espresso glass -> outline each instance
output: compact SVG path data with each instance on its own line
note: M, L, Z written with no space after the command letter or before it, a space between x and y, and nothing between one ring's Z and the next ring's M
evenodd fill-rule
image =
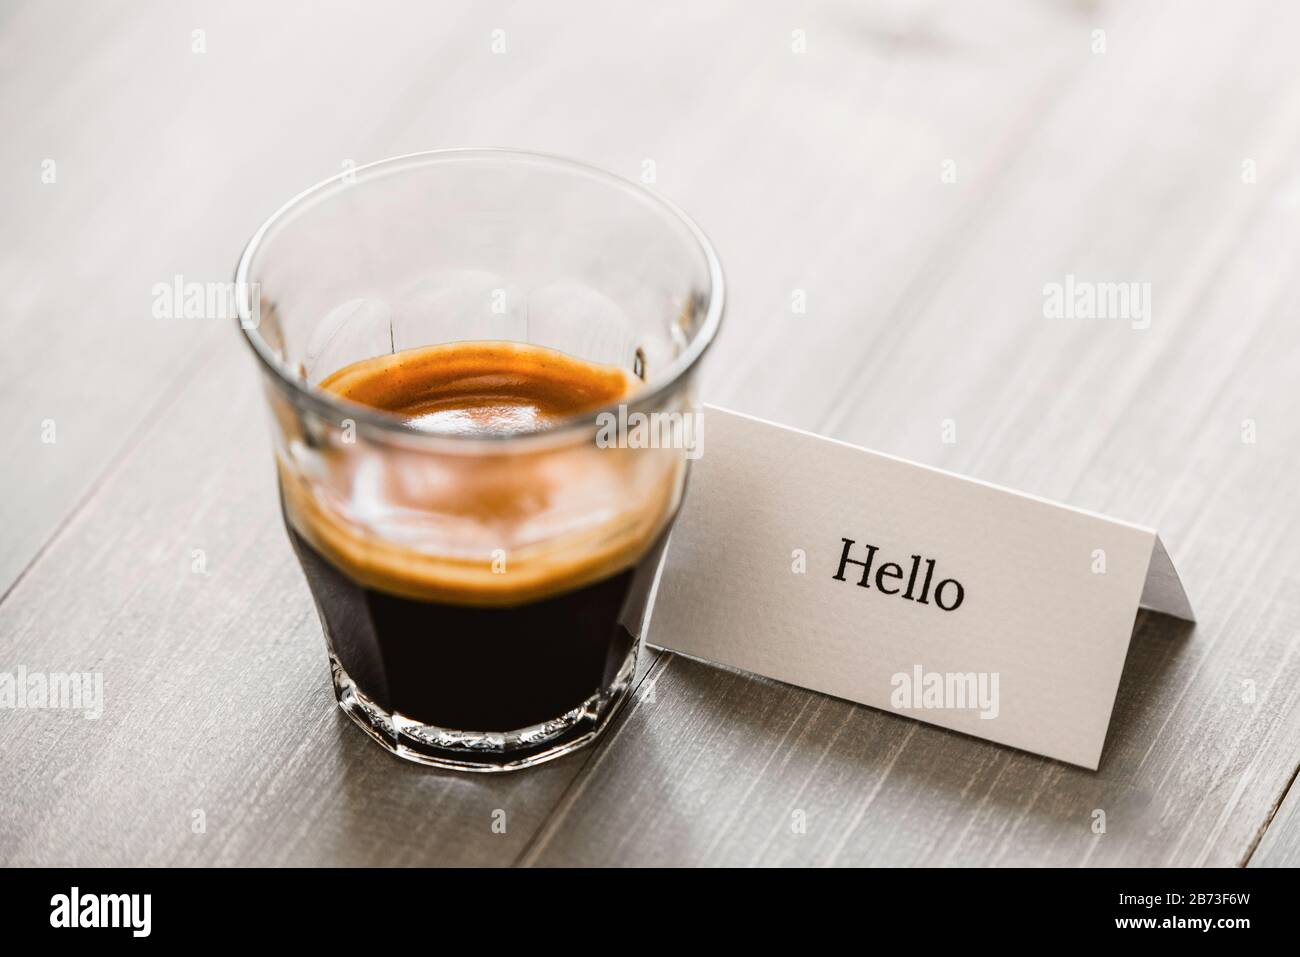
M648 605L694 449L683 443L610 442L610 423L694 414L693 379L722 319L723 285L719 262L702 231L675 206L630 181L572 160L508 150L443 150L388 159L341 174L293 198L262 225L244 250L235 275L240 324L260 364L271 420L284 520L321 616L338 704L373 740L403 758L440 767L489 771L524 767L561 755L594 739L616 711L634 676ZM637 388L621 403L544 425L475 434L413 425L392 413L352 403L319 387L323 379L354 362L418 347L476 341L526 343L628 371Z

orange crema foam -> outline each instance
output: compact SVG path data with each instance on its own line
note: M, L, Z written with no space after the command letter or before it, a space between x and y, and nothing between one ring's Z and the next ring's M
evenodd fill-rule
M471 605L510 605L533 601L598 581L635 563L666 527L680 500L685 457L677 449L598 449L592 441L538 451L483 450L461 455L372 447L360 441L352 445L330 444L315 468L297 468L281 460L279 473L286 514L295 529L350 577L369 587L411 598ZM468 435L536 428L622 400L634 392L638 381L621 368L592 363L540 346L503 342L469 342L429 346L363 360L331 374L320 387L345 399L399 415L416 427Z

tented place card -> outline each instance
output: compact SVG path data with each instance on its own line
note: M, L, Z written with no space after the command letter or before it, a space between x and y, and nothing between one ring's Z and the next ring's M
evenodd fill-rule
M704 411L704 454L694 463L686 503L674 529L647 637L652 644L1094 769L1098 765L1138 606L1190 620L1193 612L1157 532L711 406Z

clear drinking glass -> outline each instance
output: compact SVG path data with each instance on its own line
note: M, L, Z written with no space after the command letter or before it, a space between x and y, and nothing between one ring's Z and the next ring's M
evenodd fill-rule
M651 589L683 490L691 449L597 440L620 409L608 407L549 425L475 435L414 426L387 412L349 402L318 387L329 374L360 360L439 343L478 341L529 343L628 370L639 386L622 404L623 421L693 413L693 379L723 316L723 282L718 260L702 231L674 206L632 182L572 160L508 150L445 150L388 159L337 176L291 199L258 230L244 251L235 274L241 326L261 365L269 405L284 518L322 618L338 704L372 738L397 755L426 764L472 770L516 769L558 756L595 738L614 712L633 676Z

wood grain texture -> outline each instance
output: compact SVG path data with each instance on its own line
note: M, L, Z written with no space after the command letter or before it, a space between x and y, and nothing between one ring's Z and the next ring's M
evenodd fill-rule
M1294 779L1276 814L1267 824L1258 847L1249 859L1249 867L1300 867L1300 791L1296 788Z
M1293 62L1300 11L1283 4L712 4L650 15L642 4L487 5L23 4L0 13L0 214L9 236L0 259L0 595L0 669L103 671L106 710L95 722L64 712L0 712L0 864L30 864L1296 864L1300 817L1292 781L1300 761L1300 516L1292 489L1300 466L1294 264L1300 251L1300 89ZM172 279L225 280L243 240L284 197L354 161L449 145L513 145L579 156L634 177L653 159L659 189L692 212L721 249L730 287L729 317L704 378L709 401L1161 528L1199 612L1196 629L1139 615L1101 770L1095 774L680 656L649 654L650 675L599 746L518 776L464 777L406 766L373 747L332 706L320 629L277 517L269 447L254 368L227 324L150 319L151 285ZM1152 326L1044 320L1042 286L1068 275L1152 283ZM191 30L205 29L207 53L191 53ZM491 30L505 30L507 54L491 53ZM807 53L791 53L792 30L805 30ZM57 183L40 181L47 158L57 160Z

